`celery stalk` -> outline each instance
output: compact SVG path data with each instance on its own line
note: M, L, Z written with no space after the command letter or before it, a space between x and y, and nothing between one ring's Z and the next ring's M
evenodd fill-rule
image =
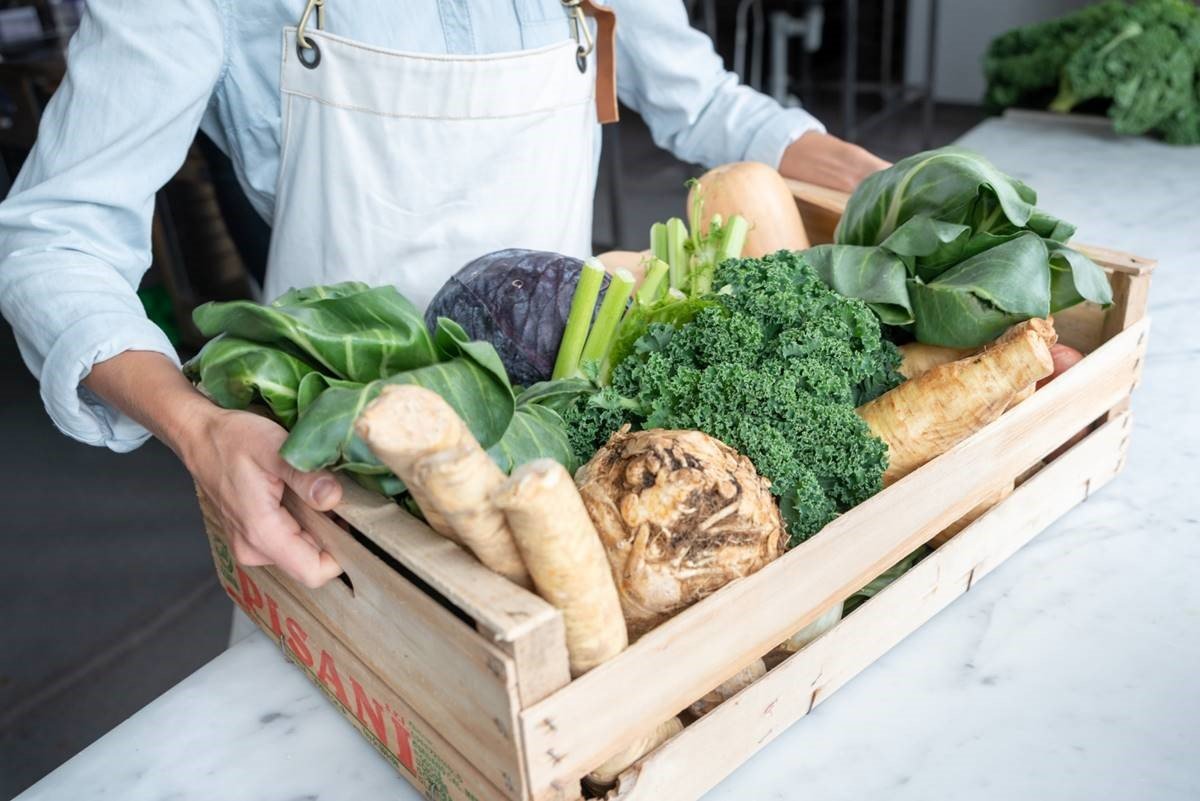
M688 238L688 233L685 223L679 218L670 218L666 224L668 251L668 256L666 260L669 266L670 286L677 288L685 287L689 279L690 267L686 245Z
M657 300L663 289L664 282L669 272L669 264L655 257L650 264L646 271L643 281L637 292L637 302L642 305L646 305Z
M733 258L740 258L744 248L749 229L749 223L744 217L735 214L726 223L716 261L718 265L725 260Z
M652 224L650 232L650 250L654 257L665 262L669 261L668 246L667 228L666 224L660 222Z
M556 380L574 376L579 368L580 358L586 342L593 312L605 274L605 268L595 259L587 259L584 264L572 301L560 346L552 373L552 378Z
M610 350L614 334L621 319L633 290L634 277L628 270L620 269L613 273L591 330L583 347L579 362L581 368L589 363L595 363L598 367Z

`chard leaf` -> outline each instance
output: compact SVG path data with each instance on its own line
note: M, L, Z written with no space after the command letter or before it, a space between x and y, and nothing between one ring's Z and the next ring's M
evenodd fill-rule
M907 271L902 259L881 248L853 246L822 245L806 250L805 259L815 270L825 284L844 296L858 298L868 303L882 322L892 325L906 325L914 321L906 283Z
M223 408L244 409L260 398L285 427L294 424L298 414L298 389L308 375L318 375L311 366L285 351L235 337L221 336L210 341L184 367L185 373L194 380L198 379L215 402Z
M434 363L439 355L416 307L391 286L363 289L361 284L349 283L291 291L269 307L246 301L203 304L195 310L193 316L199 330L208 337L221 333L268 345L293 348L307 360L334 377L363 382Z

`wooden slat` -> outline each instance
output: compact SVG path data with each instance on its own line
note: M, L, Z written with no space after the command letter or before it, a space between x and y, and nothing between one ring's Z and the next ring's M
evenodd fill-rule
M315 616L266 571L247 567L226 577L232 558L219 527L210 520L208 528L215 561L226 591L280 647L284 655L298 667L328 696L335 706L396 770L427 797L459 801L506 801L508 796L498 790L472 763L454 748L394 690L333 634Z
M962 594L1046 527L1112 479L1122 467L1131 419L1125 414L1101 427L926 559L817 640L776 667L769 674L698 721L622 776L614 801L654 801L699 798L787 728Z
M815 244L832 242L834 227L844 211L850 194L794 179L785 179L795 198L811 241ZM1073 242L1071 246L1111 272L1130 275L1148 275L1157 266L1155 261L1111 249Z
M531 705L570 682L562 614L540 597L516 585L482 565L458 545L437 534L387 498L368 491L349 480L343 479L343 501L334 512L471 617L485 635L516 661L517 685L521 705Z
M316 590L304 588L274 568L263 568L343 643L350 645L361 659L392 688L403 694L409 705L459 751L467 755L489 780L512 799L522 799L524 791L520 741L516 731L517 694L514 660L368 550L325 515L314 511L293 495L286 494L285 505L304 529L317 538L342 566L353 585L353 590L337 579Z
M856 591L981 501L1001 481L1017 475L1126 397L1135 381L1148 321L1142 321L1113 339L1030 398L963 443L835 520L820 533L753 575L733 583L654 630L621 654L520 714L533 798L554 799L571 792L578 778L618 750L625 743L674 714L817 617L822 609Z

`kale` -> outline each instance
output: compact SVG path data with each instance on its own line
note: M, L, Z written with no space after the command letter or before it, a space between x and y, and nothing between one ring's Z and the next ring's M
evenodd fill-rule
M900 383L898 350L881 336L878 319L864 302L843 297L825 286L800 253L781 252L761 259L728 260L718 268L715 285L725 287L710 304L682 325L652 324L636 343L632 353L615 366L610 384L596 393L580 395L563 413L579 458L586 459L625 422L643 428L696 429L720 439L748 457L759 472L773 483L794 544L814 534L837 515L879 491L887 459L886 445L873 436L854 408Z
M1157 133L1173 144L1200 144L1200 9L1187 0L1108 0L1057 20L1010 31L993 40L983 61L988 84L986 103L995 110L1018 104L1049 102L1049 109L1065 112L1089 102L1105 104L1115 131L1124 134Z

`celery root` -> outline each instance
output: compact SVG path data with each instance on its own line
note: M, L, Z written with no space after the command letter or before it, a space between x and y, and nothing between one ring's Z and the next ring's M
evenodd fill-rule
M493 494L493 501L503 512L538 593L563 613L571 674L576 677L614 656L628 645L628 636L616 587L603 546L571 476L563 466L554 460L542 458L520 466Z
M676 716L662 723L649 733L637 739L586 776L584 782L589 789L599 794L614 786L621 774L644 756L683 731L683 724Z
M1053 327L1047 320L1033 319L1014 326L980 353L930 369L859 408L858 412L874 434L889 446L889 464L882 478L886 487L952 447L999 417L1026 388L1054 370L1049 347L1057 340Z

